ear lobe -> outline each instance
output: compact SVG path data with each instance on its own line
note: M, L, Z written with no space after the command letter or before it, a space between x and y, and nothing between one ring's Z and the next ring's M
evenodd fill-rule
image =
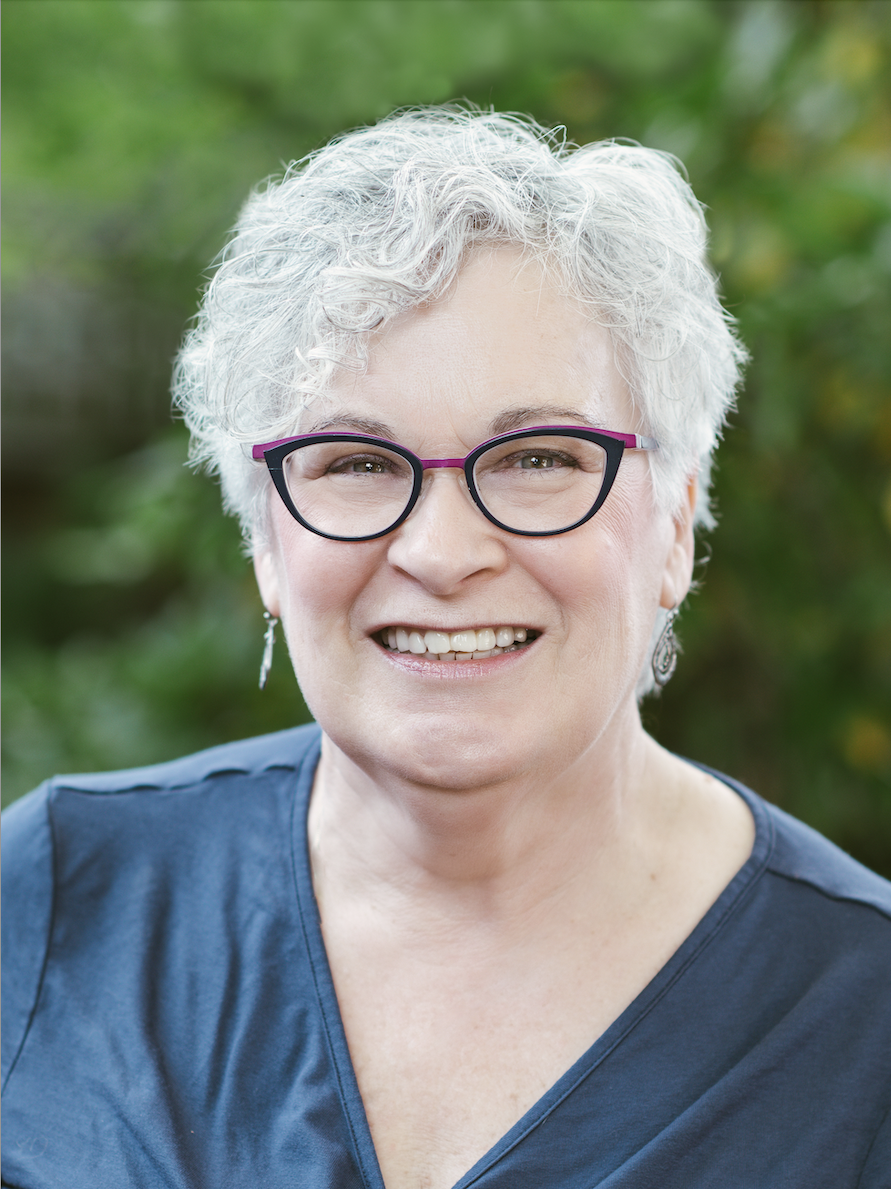
M277 618L281 618L280 610L281 604L277 568L270 548L266 545L261 545L255 541L253 555L253 563L258 586L263 603L271 615Z
M673 531L663 577L660 606L668 610L678 607L690 589L692 577L695 548L693 528L694 515L698 496L698 476L692 475L688 479L683 503L672 523Z

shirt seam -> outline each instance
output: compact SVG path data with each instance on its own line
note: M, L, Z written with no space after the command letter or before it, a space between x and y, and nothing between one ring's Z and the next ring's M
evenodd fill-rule
M874 1148L885 1125L891 1116L891 1105L889 1105L879 1122L869 1146L866 1152L858 1175L857 1183L857 1189L863 1184L863 1177L867 1169Z
M651 1013L714 941L749 898L768 871L776 840L776 826L771 816L761 804L759 814L764 830L764 851L745 885L725 909L720 918L664 985L596 1060L585 1068L548 1108L529 1121L525 1128L502 1150L493 1153L492 1158L467 1180L462 1177L454 1189L468 1189L504 1158L563 1104L566 1099L612 1055L627 1038ZM735 882L754 857L754 846L752 854L731 882ZM748 798L742 799L750 805Z
M349 1101L345 1089L335 1046L324 1005L325 1001L305 916L300 876L298 869L296 841L299 836L302 840L302 845L306 846L307 831L305 821L297 831L297 813L303 802L295 787L291 809L291 858L295 897L302 934L312 977L316 1000L341 1106L350 1134L360 1174L368 1189L377 1183L377 1179L369 1174L359 1136L354 1125ZM308 759L306 752L300 765L301 770ZM305 802L308 810L309 794ZM309 870L307 857L307 875Z
M79 787L73 784L58 783L58 778L52 783L56 791L63 791L93 797L111 797L134 792L167 791L173 792L197 786L223 776L237 776L256 777L270 771L279 770L294 772L298 770L299 765L284 762L258 766L254 768L237 767L214 769L193 780L187 780L177 783L136 783L108 790Z
M734 906L728 910L708 936L702 940L695 950L640 1014L636 1016L598 1059L579 1074L554 1103L529 1123L523 1131L512 1140L508 1147L498 1153L467 1182L459 1181L455 1189L467 1189L501 1160L558 1109L568 1097L610 1057L636 1028L651 1014L692 965L711 944L736 912L737 908L760 880L765 872L763 868L753 876L750 886L743 891Z
M772 875L790 882L807 887L825 898L837 903L846 903L855 904L876 914L891 924L891 910L886 910L860 895L841 892L835 892L823 886L814 879L804 875L798 875L768 865L767 872Z

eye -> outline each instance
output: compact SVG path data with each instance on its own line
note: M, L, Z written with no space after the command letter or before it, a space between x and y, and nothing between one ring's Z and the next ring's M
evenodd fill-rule
M558 469L578 466L578 462L569 455L558 451L526 450L508 456L500 462L502 467L530 470L541 470Z
M382 475L392 475L400 472L405 467L401 467L393 460L383 456L375 455L351 456L337 459L328 466L327 474L350 474L375 476Z
M561 465L561 461L552 456L539 454L527 454L522 456L519 461L519 465L525 469L551 469Z

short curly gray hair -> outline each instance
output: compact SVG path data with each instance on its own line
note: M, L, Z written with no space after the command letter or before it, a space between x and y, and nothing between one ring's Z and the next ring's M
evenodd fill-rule
M343 135L252 193L245 205L181 351L174 375L174 396L192 433L192 458L219 473L226 509L238 515L247 536L262 531L268 486L266 467L250 458L250 445L294 434L301 412L341 368L362 369L369 333L395 314L441 296L475 247L509 243L540 261L612 336L618 361L643 421L642 431L659 439L661 450L651 457L655 495L661 506L677 511L688 474L700 474L699 524L712 525L708 494L711 455L733 399L745 354L717 297L715 278L705 259L706 229L701 208L674 158L662 152L609 140L577 148L526 118L448 106L398 112L378 124Z

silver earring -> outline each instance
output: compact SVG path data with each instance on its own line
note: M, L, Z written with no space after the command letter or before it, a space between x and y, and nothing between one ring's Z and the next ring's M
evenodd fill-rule
M674 632L674 624L678 614L677 609L672 609L668 613L665 625L656 644L652 660L652 670L656 684L661 688L665 686L671 678L676 669L679 650L678 642Z
M264 649L261 664L259 680L259 688L264 689L271 668L275 638L275 628L279 621L276 617L272 616L268 611L264 611L264 617L267 622L264 638Z

